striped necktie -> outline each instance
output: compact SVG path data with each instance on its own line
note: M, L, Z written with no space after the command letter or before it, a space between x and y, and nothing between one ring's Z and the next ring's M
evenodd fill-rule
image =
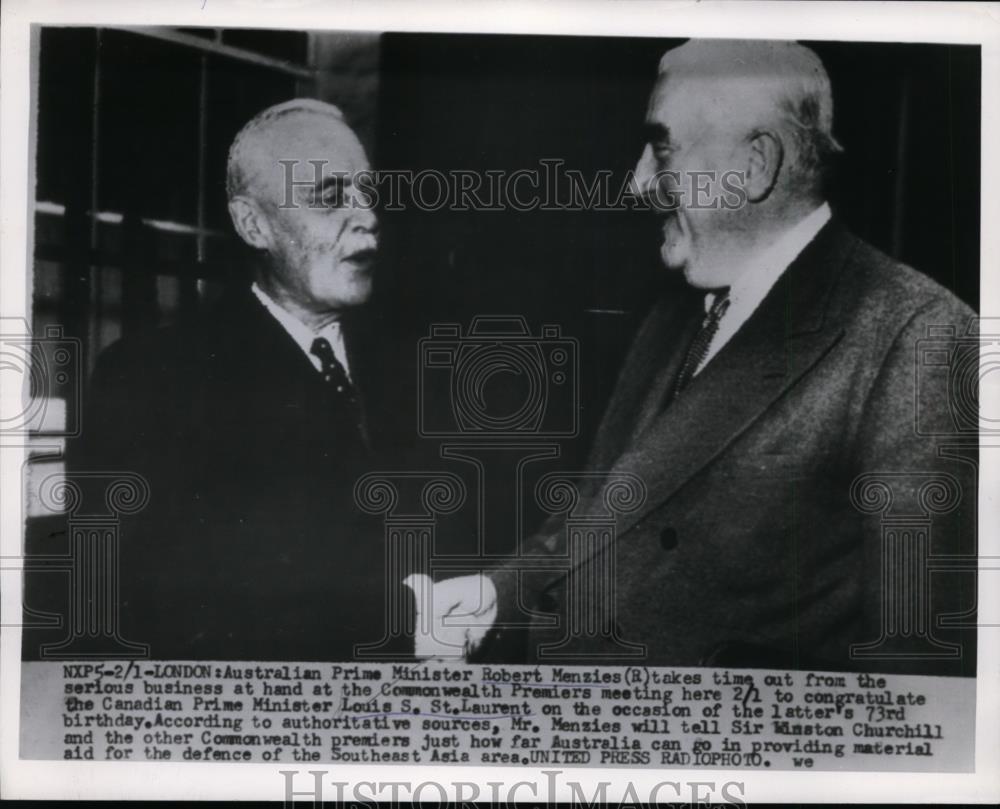
M671 401L677 398L689 384L707 355L712 340L718 330L720 322L729 306L729 290L725 289L716 294L715 299L706 315L698 332L689 347L683 364L674 385Z

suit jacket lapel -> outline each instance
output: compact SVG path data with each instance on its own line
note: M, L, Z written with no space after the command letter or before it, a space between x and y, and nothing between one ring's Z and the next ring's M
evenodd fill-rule
M385 369L380 363L376 363L371 355L375 344L372 331L371 316L367 311L349 312L342 318L341 325L351 380L359 405L361 421L360 426L362 441L370 450L372 446L372 430L369 421L369 411L370 405L368 398L374 386L370 373L377 367L380 372L384 373Z
M688 289L680 289L658 302L646 317L637 333L595 437L594 444L588 457L588 468L594 470L609 470L628 448L638 433L658 416L667 388L676 376L688 345L703 317L702 301L703 296Z
M640 509L619 519L616 533L620 536L674 495L689 479L719 455L830 350L844 332L828 311L831 295L854 241L837 223L829 223L791 265L747 322L691 383L682 395L659 414L644 432L634 438L611 470L637 475L647 486L647 500ZM668 365L677 363L674 356Z
M304 380L318 383L320 376L309 358L285 329L250 292L246 291L236 304L237 315L243 327L233 332L235 336L247 341L252 347L244 350L252 351L250 356L258 358L262 367L274 369L275 374L300 383Z
M371 371L377 368L380 372L384 370L374 360L372 353L377 345L377 333L372 319L373 315L366 308L359 310L349 311L344 314L341 320L341 326L352 383L361 395L372 386Z

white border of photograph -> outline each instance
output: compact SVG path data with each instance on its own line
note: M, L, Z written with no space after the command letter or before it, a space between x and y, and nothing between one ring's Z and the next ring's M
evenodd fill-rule
M34 180L32 174L35 111L31 107L32 24L71 25L189 26L386 31L479 32L678 38L687 36L851 41L963 43L982 45L981 317L1000 317L1000 201L991 194L1000 182L1000 3L740 2L442 2L333 2L321 0L160 0L156 3L82 0L6 0L2 8L0 123L0 234L0 315L30 319ZM563 772L592 794L599 782L633 783L641 797L656 781L744 782L746 802L995 802L1000 799L1000 507L1000 441L981 441L980 556L991 557L992 571L980 571L976 746L976 772L952 775L884 773L572 769ZM6 627L0 636L0 783L5 798L118 799L214 799L281 800L284 796L283 769L328 769L332 780L473 782L537 780L546 783L541 770L461 767L452 768L258 764L54 762L19 760L20 631ZM21 483L23 448L5 446L0 454L0 557L19 557L22 542ZM2 572L2 624L18 624L21 608L20 575ZM993 373L981 391L981 411L995 414L1000 406L1000 374ZM22 391L8 385L0 394L14 402ZM570 795L539 795L539 799L568 800ZM608 798L620 797L620 790L612 785Z

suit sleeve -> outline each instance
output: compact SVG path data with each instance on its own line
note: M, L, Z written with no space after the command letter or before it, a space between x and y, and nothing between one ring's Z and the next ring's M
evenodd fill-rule
M961 383L961 364L974 356L971 372L977 374L978 346L966 336L974 314L952 297L934 300L920 308L898 333L876 375L865 403L855 445L855 476L851 490L852 506L862 512L864 630L867 649L855 647L851 656L860 669L948 675L975 673L975 629L962 631L948 626L947 616L967 615L963 620L974 624L975 573L956 569L976 554L978 454L975 427L961 424L961 411L969 406L967 387Z
M545 573L529 571L518 559L513 559L497 569L487 572L496 590L498 612L493 628L486 638L480 651L471 658L469 662L486 663L517 663L526 661L527 651L527 627L523 625L525 618L525 610L538 610L542 586L546 579ZM539 560L555 554L563 523L561 516L555 516L546 521L542 528L528 541L521 553Z

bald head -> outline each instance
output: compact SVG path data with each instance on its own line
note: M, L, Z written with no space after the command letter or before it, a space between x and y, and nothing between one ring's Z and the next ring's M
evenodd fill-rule
M692 40L667 52L661 59L659 70L661 79L684 88L684 92L696 95L707 123L749 133L759 128L780 132L786 152L788 179L813 191L819 186L823 171L830 157L843 149L833 136L833 101L829 77L821 61L813 51L795 42L786 41L720 40Z

